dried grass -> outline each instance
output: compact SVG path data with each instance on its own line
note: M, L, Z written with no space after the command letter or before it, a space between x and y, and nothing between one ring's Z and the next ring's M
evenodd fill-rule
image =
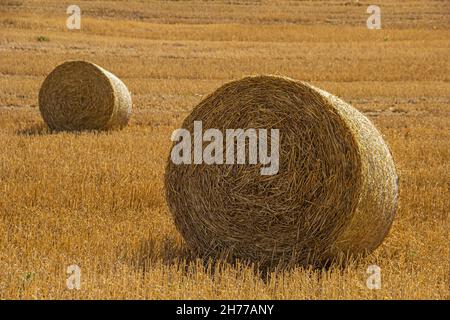
M218 89L199 104L183 122L182 127L193 133L193 120L202 120L204 130L215 127L223 132L229 128L263 128L280 130L280 168L278 174L270 176L260 176L260 165L175 165L168 159L165 177L166 198L178 229L190 247L202 255L217 255L226 252L233 256L254 261L262 265L309 264L320 266L344 256L364 254L373 250L382 242L392 223L397 208L398 181L391 153L376 128L365 116L343 101L306 83L275 76L255 76L228 83Z
M68 61L56 67L45 79L39 93L39 109L44 120L52 130L104 130L121 128L126 125L131 114L132 103L130 94L123 82L110 72L92 63L84 61Z

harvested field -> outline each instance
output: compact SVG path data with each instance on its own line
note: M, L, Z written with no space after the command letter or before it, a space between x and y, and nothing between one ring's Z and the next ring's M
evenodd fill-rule
M450 3L443 1L380 1L382 30L367 30L366 1L214 1L78 1L81 11L81 30L66 30L66 4L59 1L8 0L0 2L0 299L121 299L205 299L443 299L448 297L449 279L448 214L450 210L450 67ZM340 97L364 113L377 127L392 151L400 181L398 212L389 233L381 246L365 258L349 262L346 268L313 269L298 267L287 270L260 270L242 261L203 261L188 251L185 242L176 229L164 197L164 169L171 145L171 133L204 97L229 81L256 74L276 74L306 81ZM67 60L87 60L104 67L127 84L133 98L133 113L127 127L120 131L49 134L37 108L39 89L46 76L58 65ZM371 290L366 287L367 267L374 264L381 267L381 290ZM81 290L68 290L66 268L77 264L81 270Z

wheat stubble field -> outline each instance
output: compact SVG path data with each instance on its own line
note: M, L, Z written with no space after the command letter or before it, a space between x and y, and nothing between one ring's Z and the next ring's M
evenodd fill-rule
M377 1L382 13L382 30L366 29L367 1L137 1L78 1L82 14L81 30L66 30L66 8L70 3L55 1L0 0L0 299L205 299L426 299L447 299L449 287L448 222L450 190L450 61L450 3L446 1ZM163 177L172 132L203 97L224 83L250 74L280 74L310 82L341 97L366 114L377 126L392 149L400 179L400 200L397 216L385 242L369 257L349 262L348 267L317 270L301 268L265 272L243 262L202 261L188 252L173 223L164 198ZM122 131L95 133L49 133L44 126L37 105L38 90L46 75L57 65L68 59L85 59L101 65L121 78L132 92L134 110L130 125ZM378 290L368 290L366 268L373 263L381 267L382 287ZM74 264L81 268L81 290L69 290L66 285L67 267Z

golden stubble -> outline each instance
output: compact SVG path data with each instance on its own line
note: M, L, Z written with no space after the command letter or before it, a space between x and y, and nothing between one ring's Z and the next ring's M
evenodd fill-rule
M324 1L312 6L301 3L293 9L286 1L275 8L269 4L252 4L252 15L246 6L232 6L222 3L169 3L166 7L153 3L110 3L117 14L114 19L105 17L106 3L99 2L85 3L88 14L82 18L82 31L65 30L65 6L56 0L44 4L25 1L12 1L0 6L0 298L103 299L113 298L162 299L194 298L357 299L420 298L443 299L448 297L448 232L450 152L448 72L450 68L448 60L449 41L448 18L434 12L448 12L448 4L437 1L417 2L405 1L400 9L386 1L378 1L386 10L382 30L365 30L365 8L358 6L328 6ZM320 270L304 268L264 271L240 261L202 261L190 253L174 225L164 199L163 180L165 162L171 145L170 136L190 111L202 98L224 83L248 74L280 74L310 82L341 97L366 114L375 123L392 150L400 180L399 209L392 227L385 241L371 256L350 263L344 270L336 267ZM49 134L40 117L36 102L39 88L46 75L61 62L71 59L88 60L105 67L123 80L132 93L134 111L128 127L121 131ZM368 290L366 268L372 264L380 265L382 273L382 289ZM81 290L68 290L66 268L73 263L81 267ZM36 41L41 34L49 38L48 42ZM287 26L279 21L292 21Z

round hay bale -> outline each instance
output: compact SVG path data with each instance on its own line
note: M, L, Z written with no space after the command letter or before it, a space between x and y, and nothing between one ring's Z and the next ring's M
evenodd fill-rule
M279 129L279 169L277 174L261 175L262 164L176 164L169 158L166 168L165 179L166 198L177 227L189 246L199 253L209 255L226 254L265 265L299 264L321 266L346 256L364 254L373 250L381 243L391 226L397 208L398 179L390 150L373 124L361 113L337 97L303 82L276 76L254 76L225 84L197 105L181 126L193 135L194 121L202 121L203 131L214 127L224 133L226 129L249 128Z
M44 120L51 130L79 131L84 130L104 130L122 128L127 124L131 114L132 104L130 93L124 83L114 75L106 70L92 63L84 61L67 61L55 68L45 79L39 92L39 109Z

